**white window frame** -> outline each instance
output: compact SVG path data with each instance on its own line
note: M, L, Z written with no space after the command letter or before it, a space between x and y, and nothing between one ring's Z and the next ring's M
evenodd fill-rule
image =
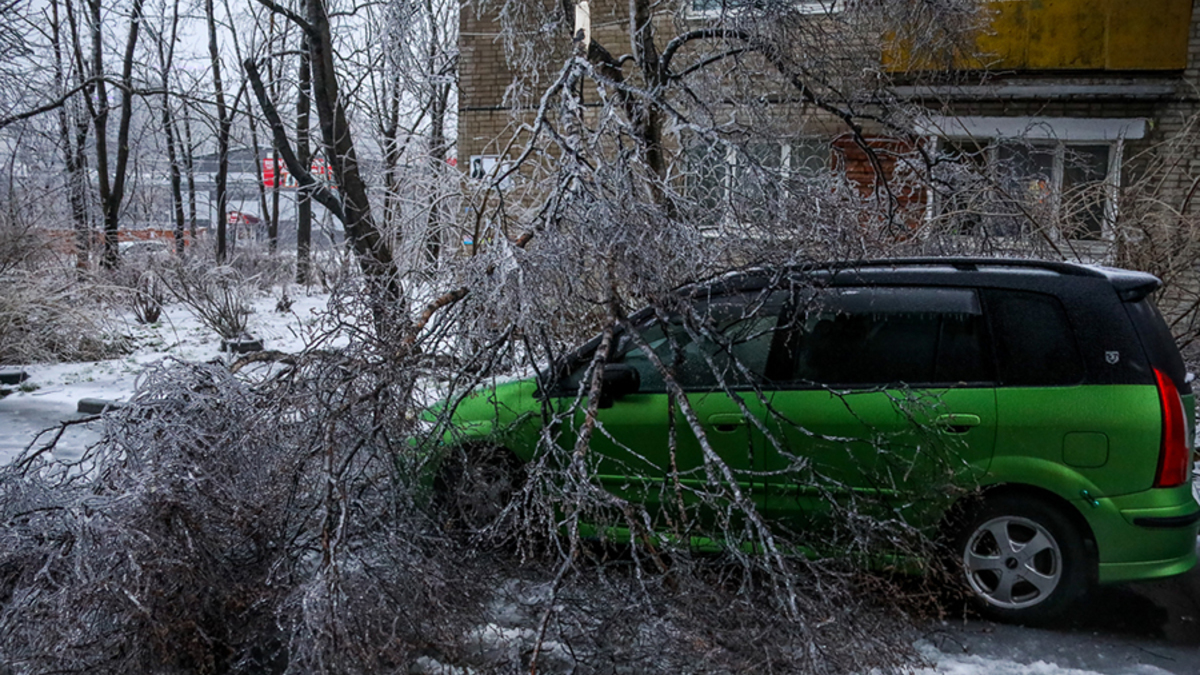
M1147 126L1145 118L1061 118L1039 117L964 117L930 116L917 125L918 132L927 137L931 150L936 154L940 140L969 141L992 144L987 161L996 161L997 143L1007 141L1052 143L1054 147L1052 207L1057 215L1062 192L1066 148L1075 145L1108 145L1110 149L1105 184L1106 196L1100 234L1100 241L1112 242L1115 234L1114 226L1118 216L1118 196L1125 141L1144 138ZM926 208L926 218L931 219L937 215L939 207L935 193L931 193Z
M721 204L722 213L715 226L722 227L730 224L731 213L727 206L732 194L737 188L737 173L740 154L735 145L726 143L723 161L724 171L719 184L721 192L719 203ZM785 205L788 194L786 182L793 174L793 148L808 141L819 140L828 150L828 155L832 158L833 148L831 139L824 136L797 136L775 142L778 146L780 163L778 167L783 184L783 195Z
M795 0L794 5L798 12L806 14L830 14L842 12L845 8L847 0ZM721 16L723 11L732 13L742 9L731 6L723 8L719 6L711 9L695 9L695 0L684 0L686 4L686 16L694 18L711 18ZM719 5L721 0L712 0ZM731 3L736 0L726 0Z

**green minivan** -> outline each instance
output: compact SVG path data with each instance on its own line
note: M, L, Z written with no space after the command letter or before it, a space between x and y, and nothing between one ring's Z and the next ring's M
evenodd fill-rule
M1102 267L1018 259L924 258L840 263L735 272L678 290L675 304L632 314L607 343L596 337L539 377L478 389L453 410L448 445L487 458L489 485L460 484L453 488L502 499L523 464L535 460L544 431L552 431L558 446L573 447L597 380L596 429L589 441L590 470L611 494L643 504L649 514L669 514L669 501L705 494L715 480L733 485L767 521L796 532L826 525L839 504L860 498L942 538L976 606L991 617L1017 621L1042 621L1062 611L1093 582L1108 583L1179 575L1195 566L1200 509L1193 491L1193 394L1180 353L1150 295L1161 283L1150 274Z

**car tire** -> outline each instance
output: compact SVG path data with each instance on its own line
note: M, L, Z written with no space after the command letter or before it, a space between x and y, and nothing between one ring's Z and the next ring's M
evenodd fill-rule
M451 450L442 462L434 482L436 502L443 510L448 529L477 534L492 526L500 517L524 482L524 473L522 465L512 452L503 447L487 445L458 447Z
M986 617L1013 623L1039 624L1056 617L1086 591L1093 563L1078 528L1056 507L1038 498L1021 495L1001 495L987 498L968 515L954 542L955 566L973 605Z

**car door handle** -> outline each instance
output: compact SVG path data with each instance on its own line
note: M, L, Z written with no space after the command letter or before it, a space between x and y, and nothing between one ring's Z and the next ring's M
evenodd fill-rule
M746 420L743 415L734 413L726 413L724 414L716 414L709 416L707 421L709 426L722 433L729 433L735 431L740 427L746 425Z
M978 426L982 423L979 415L955 413L956 414L943 414L935 418L934 423L948 432L957 434L966 433L970 428Z

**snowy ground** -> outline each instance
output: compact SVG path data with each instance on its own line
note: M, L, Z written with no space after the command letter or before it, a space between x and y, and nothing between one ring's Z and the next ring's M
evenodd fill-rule
M1040 658L1014 660L968 653L945 652L928 642L922 641L917 643L917 648L926 659L937 662L935 667L918 670L914 675L1094 675L1098 671L1077 669ZM1114 669L1105 669L1105 675L1165 675L1171 672L1151 665L1123 663ZM1026 658L1034 655L1026 654Z
M0 399L0 462L8 462L32 443L39 432L64 420L86 417L75 412L80 399L95 398L113 401L126 401L133 395L139 373L147 366L169 357L200 362L229 357L220 352L220 338L205 326L182 304L165 305L160 322L150 326L139 325L130 317L120 317L121 333L132 337L134 351L122 359L62 364L33 364L22 367L31 378L13 393ZM292 290L290 312L275 312L278 296L261 296L252 305L253 313L249 318L249 332L263 340L266 349L293 352L300 350L317 321L316 312L325 309L329 296L322 294L297 294ZM55 455L65 459L75 456L98 438L97 432L84 426L70 427Z
M1200 675L1200 571L1182 577L1139 587L1121 587L1101 593L1096 603L1083 606L1084 613L1116 616L1114 625L1102 618L1069 621L1061 630L1037 630L974 621L932 625L915 645L934 666L916 671L920 675ZM75 412L80 398L127 401L134 392L139 374L145 366L170 357L201 362L227 357L219 351L220 339L180 304L166 306L160 323L143 327L127 318L122 332L133 337L134 351L125 358L94 362L48 365L32 364L23 368L31 377L23 387L0 400L0 462L8 462L32 443L38 433L62 421L82 416ZM293 352L302 348L329 297L299 294L286 314L274 311L278 295L254 302L249 331L264 340L266 349ZM70 460L98 438L97 430L73 426L58 447L56 456ZM1119 622L1135 615L1132 629ZM1130 612L1140 607L1147 619ZM1146 633L1147 623L1158 630Z

